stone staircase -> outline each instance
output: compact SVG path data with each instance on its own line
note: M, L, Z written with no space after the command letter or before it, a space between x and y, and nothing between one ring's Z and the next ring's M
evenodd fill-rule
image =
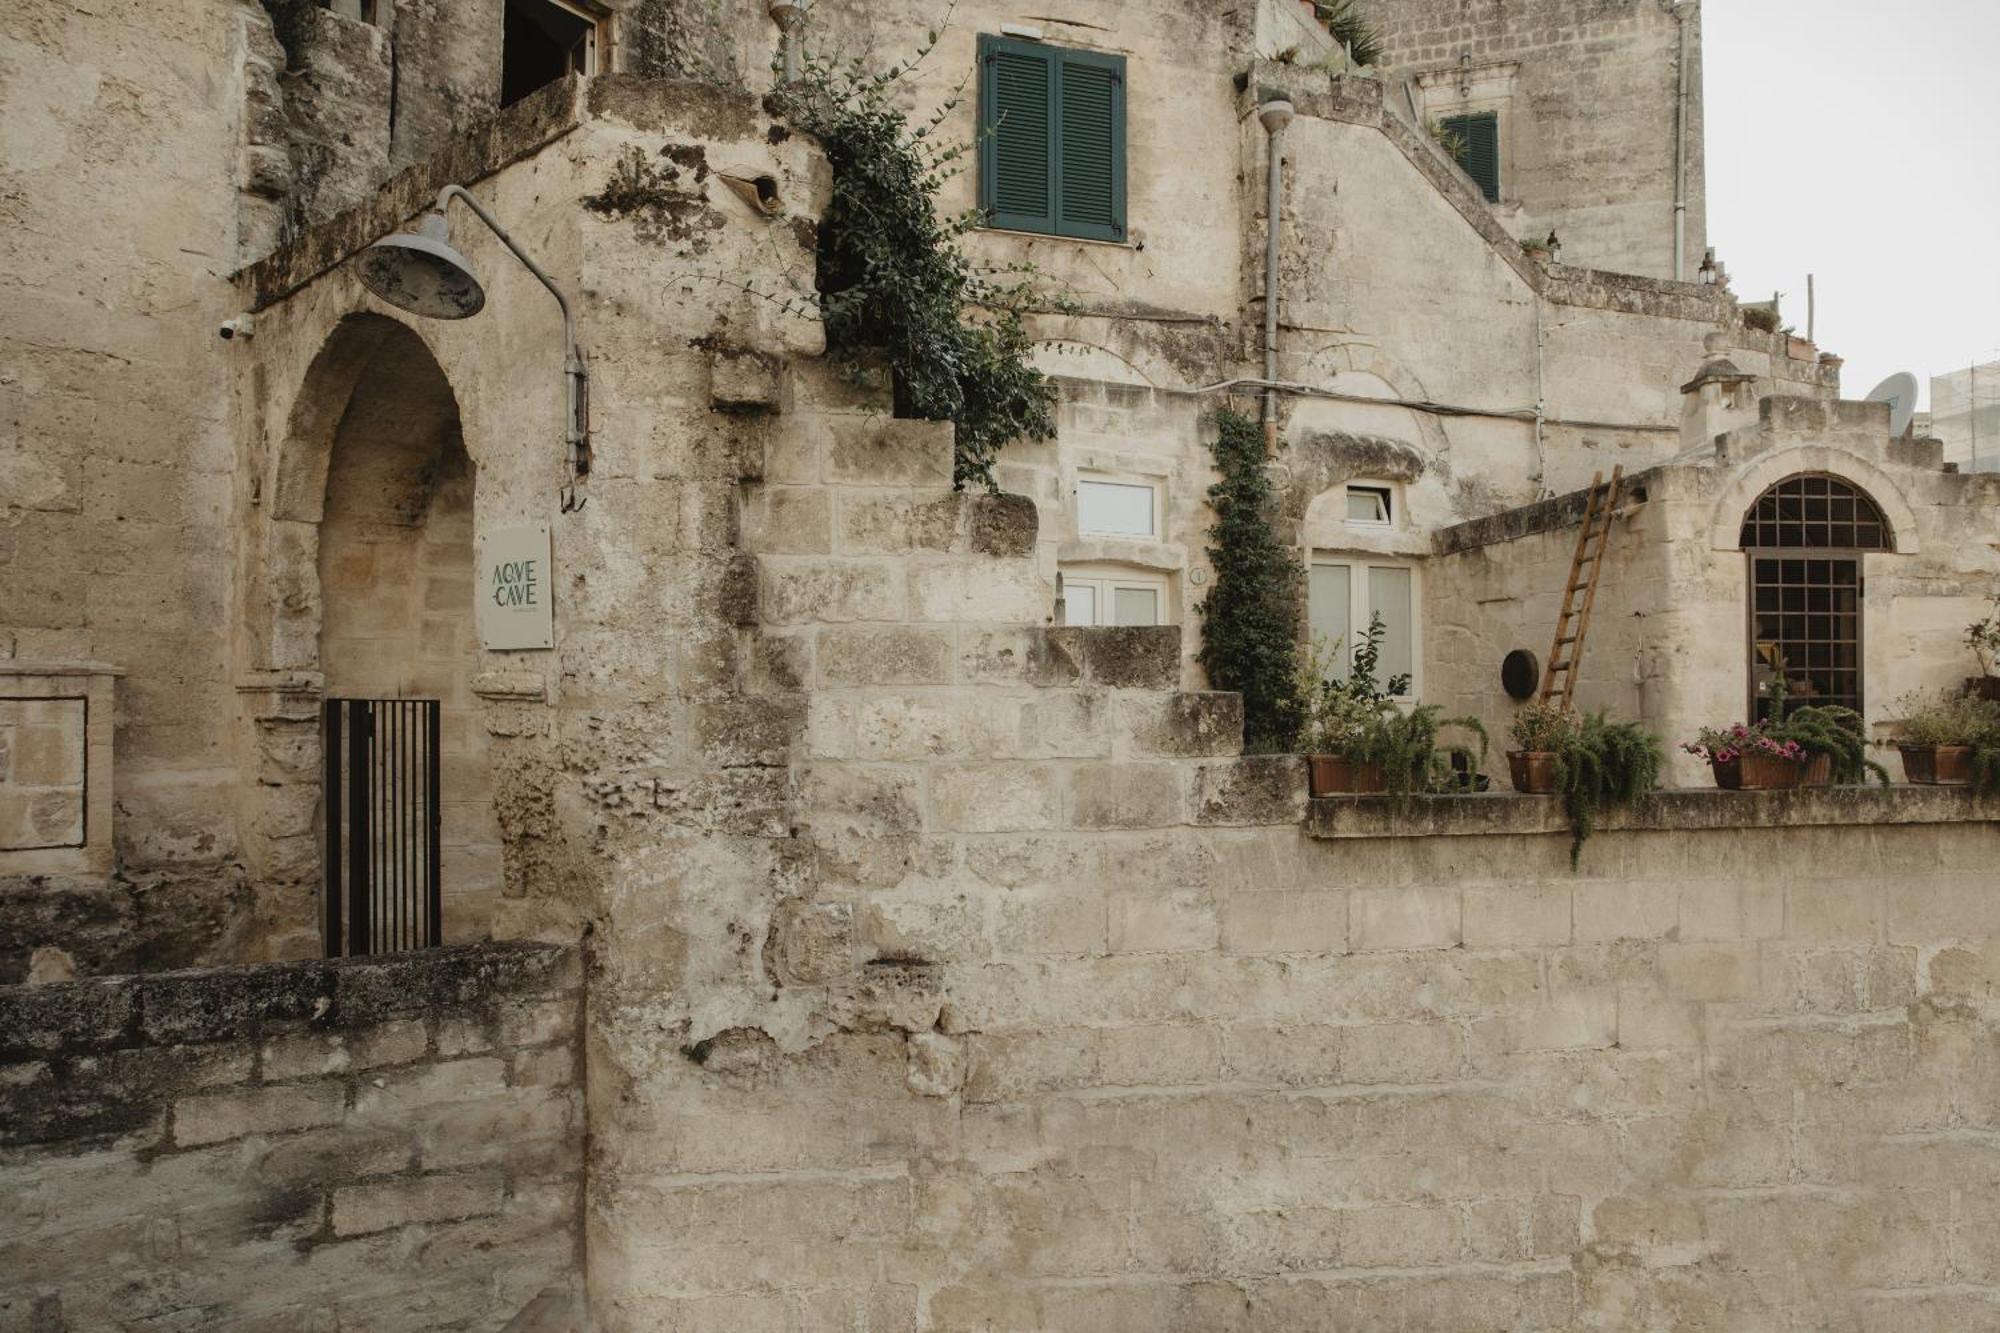
M893 888L904 904L912 887L964 899L963 867L984 842L996 847L1030 837L1296 822L1304 812L1304 780L1294 757L1243 757L1240 695L1183 689L1182 628L1082 628L1053 626L1054 586L1037 561L1037 511L1028 497L951 491L952 426L856 413L783 420L775 433L762 474L742 487L742 542L756 564L758 661L783 663L757 687L801 699L803 720L794 751L800 822L815 844L822 892L876 895ZM872 903L876 920L867 933L877 954L976 955L977 944L895 925Z

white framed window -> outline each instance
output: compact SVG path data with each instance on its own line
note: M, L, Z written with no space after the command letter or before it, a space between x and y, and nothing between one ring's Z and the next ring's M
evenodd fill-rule
M1069 626L1146 626L1170 623L1169 586L1165 575L1096 566L1080 566L1061 569L1059 576L1063 610L1062 623Z
M1421 689L1420 584L1418 570L1412 563L1359 555L1316 553L1308 573L1308 619L1312 635L1339 643L1334 674L1339 679L1348 679L1355 648L1365 640L1372 616L1380 615L1383 627L1377 671L1378 684L1385 687L1394 677L1408 675L1410 685L1398 698L1417 698Z
M1078 535L1125 537L1146 540L1157 540L1160 532L1161 488L1158 484L1081 475L1077 481L1075 494Z
M1366 482L1349 482L1345 488L1345 521L1351 524L1370 526L1391 526L1395 516L1395 500L1394 487L1388 483Z

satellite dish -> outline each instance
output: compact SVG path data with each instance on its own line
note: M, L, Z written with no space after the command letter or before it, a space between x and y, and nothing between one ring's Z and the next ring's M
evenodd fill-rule
M1916 411L1919 389L1917 378L1909 372L1898 372L1884 380L1866 395L1865 401L1886 403L1891 409L1891 438L1901 438L1910 428Z

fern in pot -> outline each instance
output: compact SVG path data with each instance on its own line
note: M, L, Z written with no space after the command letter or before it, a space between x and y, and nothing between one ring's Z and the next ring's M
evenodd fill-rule
M1516 791L1526 794L1551 794L1557 790L1557 767L1560 755L1575 738L1581 724L1574 711L1549 701L1538 700L1525 705L1516 712L1510 724L1510 734L1516 748L1508 752L1510 778Z
M1380 645L1386 629L1377 614L1355 649L1346 679L1335 678L1341 644L1320 637L1304 655L1298 679L1312 796L1385 793L1404 796L1420 789L1462 791L1468 782L1476 782L1476 768L1486 754L1485 732L1476 718L1444 718L1439 706L1418 704L1405 709L1395 699L1409 690L1410 676L1401 673L1383 682L1380 677ZM1450 747L1441 753L1437 741L1440 727L1458 726L1479 738L1478 758L1461 777L1449 758L1453 751L1472 758L1464 747Z
M1556 767L1556 792L1561 796L1572 833L1570 864L1574 871L1582 848L1594 830L1600 813L1608 807L1631 802L1657 789L1665 752L1659 738L1636 723L1608 721L1603 711L1582 718L1558 755Z

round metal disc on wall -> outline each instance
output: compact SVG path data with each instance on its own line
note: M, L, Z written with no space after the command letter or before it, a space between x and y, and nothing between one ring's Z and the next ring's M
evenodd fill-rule
M1501 681L1506 694L1515 700L1524 701L1532 697L1540 685L1541 669L1537 656L1528 649L1511 650L1504 658L1501 667Z

